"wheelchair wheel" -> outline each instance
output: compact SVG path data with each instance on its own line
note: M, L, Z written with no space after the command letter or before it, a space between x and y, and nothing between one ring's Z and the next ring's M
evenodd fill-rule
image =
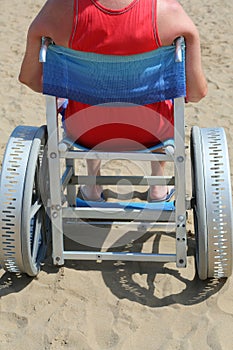
M191 132L191 150L192 172L193 194L193 204L194 222L196 241L196 262L199 278L203 280L210 278L220 278L229 277L232 272L233 231L232 200L228 152L226 138L223 128L199 128L195 126Z
M0 189L0 262L4 269L10 272L21 273L25 273L31 276L37 275L40 269L41 263L45 256L47 248L47 233L46 226L48 221L43 203L41 197L39 184L41 173L41 164L47 137L46 126L41 128L26 126L18 126L13 132L8 142L5 153L2 167Z

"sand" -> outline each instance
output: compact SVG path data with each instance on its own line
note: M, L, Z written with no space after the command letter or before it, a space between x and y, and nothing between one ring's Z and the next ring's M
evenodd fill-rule
M50 262L46 263L37 277L33 279L26 276L14 276L0 269L0 350L22 349L43 350L55 349L102 350L106 349L123 350L139 349L152 350L172 350L176 349L193 350L199 349L228 350L232 349L233 339L233 279L221 280L200 281L196 274L193 255L195 246L192 236L194 231L191 227L187 268L179 270L172 264L130 263L121 263L107 262L100 264L93 262L70 262L60 269L54 268ZM186 118L187 130L194 124L202 127L215 126L224 126L227 135L231 162L231 178L233 183L233 139L232 135L233 121L232 117L233 79L232 59L233 53L233 28L232 24L233 2L222 0L191 1L183 0L181 2L199 28L202 44L203 63L209 86L208 96L198 104L188 104L186 108ZM1 106L0 155L2 160L3 151L10 133L18 125L40 125L45 123L44 97L34 93L16 81L25 46L26 32L30 22L45 1L39 0L1 0L0 26L1 46Z

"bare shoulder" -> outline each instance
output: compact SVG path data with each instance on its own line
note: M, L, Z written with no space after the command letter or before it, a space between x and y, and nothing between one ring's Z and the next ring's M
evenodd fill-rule
M178 1L176 0L157 0L158 6L161 10L173 10L171 11L175 10L176 11L181 9L182 7Z
M73 9L73 0L47 0L42 8L31 24L29 30L36 35L41 36L48 36L52 38L57 44L61 45L65 45L69 39L72 27Z
M159 32L161 40L164 45L168 45L172 43L176 37L181 36L187 37L188 36L196 35L197 30L192 20L185 11L179 2L175 0L157 0L158 7L157 12L157 16Z

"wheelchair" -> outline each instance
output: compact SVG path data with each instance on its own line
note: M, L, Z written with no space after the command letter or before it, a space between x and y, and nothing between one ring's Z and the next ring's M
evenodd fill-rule
M184 268L187 264L187 211L193 211L196 253L195 260L199 278L203 280L210 278L228 278L232 272L233 231L232 200L228 151L226 137L223 128L201 128L194 126L191 130L190 147L185 146L184 99L186 93L185 80L185 44L183 38L178 38L174 44L149 53L122 57L79 52L57 46L48 38L43 38L39 61L43 63L44 93L46 97L46 110L47 126L35 127L18 125L12 133L7 144L2 166L0 188L0 263L5 270L15 273L25 273L30 276L37 275L46 256L50 250L54 265L62 266L66 260L125 261L175 263L177 268ZM157 147L164 150L157 152L153 149L118 152L83 148L68 138L60 126L58 115L57 97L80 101L93 105L117 103L142 105L172 98L174 102L174 140L167 140ZM173 185L175 189L175 201L155 203L124 201L107 202L102 203L77 199L77 186L85 184L116 185L126 183L143 186L155 184L164 185ZM91 176L81 175L77 169L76 162L83 159L122 160L147 162L152 161L165 161L172 164L172 175L162 177L141 175L128 176L124 175ZM128 236L131 244L139 237L145 238L151 230L159 234L164 230L175 238L175 252L167 253L156 253L124 251L120 248L127 243ZM186 193L186 164L187 148L191 150L192 195L189 199ZM75 242L82 242L77 250L66 248L65 243L66 236ZM104 245L110 234L114 242L106 248Z

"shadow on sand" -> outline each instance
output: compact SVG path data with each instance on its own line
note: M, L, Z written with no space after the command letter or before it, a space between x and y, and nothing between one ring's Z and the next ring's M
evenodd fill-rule
M171 268L171 264L158 263L140 262L105 261L101 263L93 261L78 261L70 260L65 262L65 268L80 271L101 271L103 279L106 285L118 299L126 299L144 305L155 308L177 304L184 305L193 305L202 302L218 292L224 285L227 279L209 279L205 281L201 281L195 272L192 278L183 277L183 270L175 269L175 266ZM20 292L32 282L34 279L26 275L17 275L4 272L0 280L0 297L13 293ZM127 245L120 251L126 251L141 252L143 243L143 236L131 246ZM59 269L51 264L51 258L48 258L44 266L42 266L42 270L49 274L57 273ZM195 243L192 236L188 238L188 257L195 255ZM157 253L161 235L156 235L154 241L153 252ZM67 244L72 245L72 249L84 249L76 243L67 239ZM140 277L143 277L143 283L139 283Z

